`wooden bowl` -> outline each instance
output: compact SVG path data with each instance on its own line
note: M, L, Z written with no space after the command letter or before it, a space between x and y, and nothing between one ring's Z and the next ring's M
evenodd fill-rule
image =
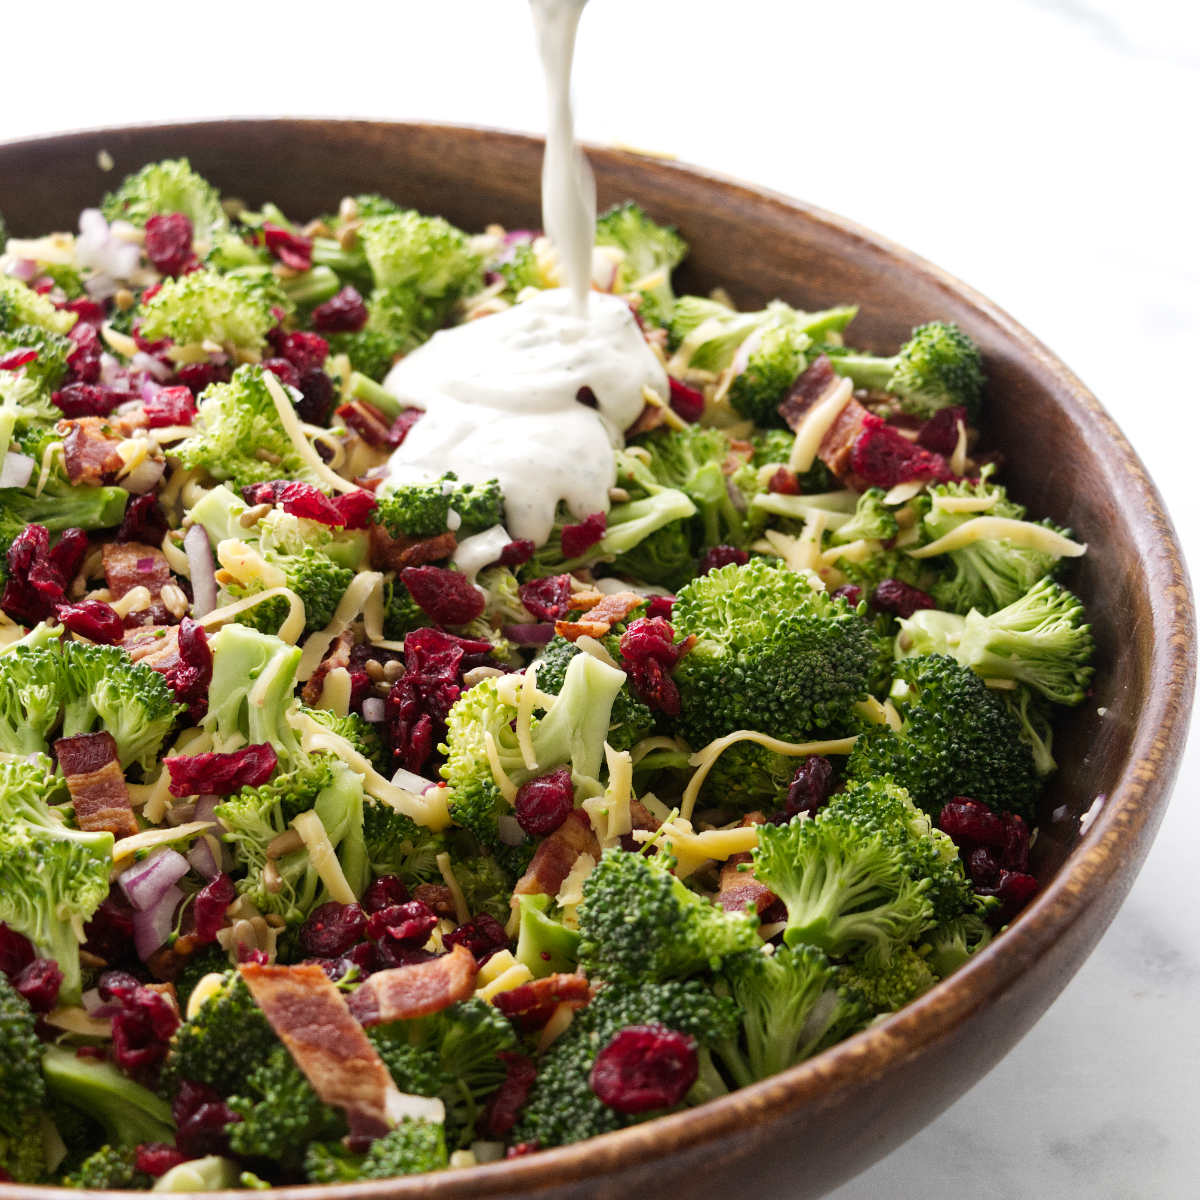
M861 303L855 342L891 349L921 320L953 319L980 343L990 375L986 441L1004 452L1011 490L1036 516L1051 515L1091 545L1070 581L1087 603L1099 647L1095 695L1065 719L1055 742L1061 768L1044 797L1034 863L1043 890L1009 930L962 970L898 1014L779 1076L699 1108L562 1149L443 1175L323 1188L326 1200L390 1196L456 1198L517 1195L599 1197L658 1194L677 1179L696 1197L759 1189L799 1198L817 1195L872 1163L928 1122L999 1061L1049 1005L1094 947L1131 885L1165 809L1184 744L1194 686L1195 642L1189 586L1174 529L1142 464L1102 406L1044 346L986 299L917 257L848 222L788 199L685 166L607 149L590 150L601 206L636 197L654 216L676 223L691 246L680 289L726 287L741 305L778 297L811 309L846 300ZM225 193L255 205L269 199L303 218L335 207L342 195L375 190L474 230L496 220L510 227L539 227L540 141L477 128L314 120L247 120L76 133L0 146L0 209L17 235L74 228L79 208L93 204L126 173L153 159L184 155ZM0 1197L45 1198L48 1189L7 1185ZM313 1197L314 1191L283 1188L275 1197ZM108 175L97 164L102 150L116 162Z

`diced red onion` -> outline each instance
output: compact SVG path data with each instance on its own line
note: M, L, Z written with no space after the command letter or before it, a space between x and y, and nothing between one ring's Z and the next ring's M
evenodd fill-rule
M213 611L217 605L217 588L214 563L207 533L202 525L193 524L184 536L184 547L188 561L193 593L193 618L199 618Z
M182 854L172 849L166 849L127 869L118 876L118 883L133 907L137 910L146 911L156 906L165 892L188 872L189 864Z
M199 836L187 856L187 861L196 872L206 879L211 880L221 873L219 865L213 854L211 846L206 836Z
M371 723L379 723L385 721L386 707L384 698L377 696L365 698L362 704L362 714L365 720Z
M5 455L3 462L0 466L0 487L7 488L20 488L28 484L36 464L32 457L9 450Z
M137 495L144 494L154 489L164 474L165 468L165 461L145 458L136 466L120 481L122 486L131 493Z
M36 275L38 266L36 260L30 259L18 259L7 268L7 274L25 283L31 282Z
M164 944L173 929L175 911L183 896L182 890L176 886L171 886L161 895L156 904L144 911L135 911L133 917L135 951L141 960L145 961Z
M162 390L162 386L152 378L146 377L142 382L140 389L140 399L144 402L151 400Z
M202 794L195 803L192 820L209 822L215 826L217 822L215 811L216 807L221 803L222 797L214 794Z
M131 367L135 370L140 370L161 382L169 378L173 370L166 364L150 355L143 352L137 352L130 361Z
M502 843L512 846L519 845L527 839L525 834L516 818L510 814L502 814L497 818L498 836Z
M424 793L428 788L436 786L434 782L401 767L394 774L391 781L394 785L404 788L419 795Z
M550 642L554 635L554 626L550 623L521 624L503 625L502 632L504 637L519 646L529 646L544 645Z

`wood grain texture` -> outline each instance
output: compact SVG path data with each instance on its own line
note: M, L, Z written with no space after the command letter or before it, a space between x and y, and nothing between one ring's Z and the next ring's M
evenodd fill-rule
M1156 488L1114 422L1074 375L1032 336L980 295L905 250L834 216L702 171L617 151L591 150L602 205L633 197L657 217L676 223L693 248L679 281L689 291L724 285L741 304L777 297L814 308L849 299L862 304L855 340L888 352L921 320L954 319L982 345L989 371L987 442L1005 452L1006 478L1034 517L1052 514L1091 546L1067 582L1085 598L1099 645L1095 696L1066 719L1055 742L1061 768L1045 799L1035 861L1044 889L1011 929L964 969L901 1013L787 1073L696 1110L560 1150L431 1178L320 1188L327 1200L375 1197L620 1197L656 1193L678 1177L696 1198L769 1185L794 1197L815 1196L871 1163L930 1120L995 1064L1033 1024L1091 951L1129 889L1160 821L1181 756L1195 683L1195 636L1190 588L1175 535ZM483 129L357 122L284 120L224 122L79 133L0 146L0 209L19 235L73 227L79 209L147 160L184 154L225 192L255 204L270 198L301 217L332 208L345 193L376 190L474 229L492 221L527 227L539 224L540 141ZM0 1200L45 1197L52 1190L0 1184ZM1097 796L1106 797L1085 836L1079 834L1079 819ZM276 1188L280 1200L311 1200L317 1191ZM103 148L117 161L111 176L99 171L95 157Z

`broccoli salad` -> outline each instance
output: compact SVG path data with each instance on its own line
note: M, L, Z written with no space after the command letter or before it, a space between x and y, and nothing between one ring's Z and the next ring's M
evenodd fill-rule
M671 278L688 245L631 201L597 221L586 341L551 240L535 229L466 232L378 195L355 195L313 220L224 198L183 159L149 164L80 216L78 233L0 237L0 1094L0 1178L95 1188L193 1190L384 1178L531 1154L696 1105L789 1068L904 1006L978 953L1035 894L1029 854L1057 708L1081 704L1091 685L1093 642L1081 603L1059 579L1085 546L1007 493L1001 458L979 441L986 378L979 348L955 325L928 319L890 356L858 348L851 296L805 312L780 299L746 312L723 293L676 296ZM491 354L527 364L534 350L554 356L555 394L529 417L538 386L488 377Z

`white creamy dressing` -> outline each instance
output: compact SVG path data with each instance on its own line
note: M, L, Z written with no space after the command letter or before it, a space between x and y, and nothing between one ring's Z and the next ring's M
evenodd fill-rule
M549 537L560 501L578 518L609 509L608 492L616 477L613 448L623 445L622 433L641 413L647 386L665 399L670 392L666 372L645 341L626 303L619 297L590 290L595 216L594 180L574 142L569 93L570 69L577 25L585 0L531 0L550 101L549 133L543 171L543 214L548 234L555 243L569 286L543 292L509 309L440 332L393 367L383 385L405 405L425 412L390 459L384 488L434 480L449 470L468 483L498 479L505 498L506 526L511 536L543 544Z

